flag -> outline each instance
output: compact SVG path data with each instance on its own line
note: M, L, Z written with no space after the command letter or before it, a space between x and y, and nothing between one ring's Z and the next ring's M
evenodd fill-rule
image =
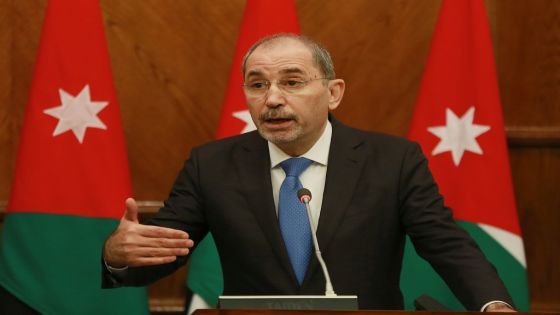
M229 82L217 132L217 138L223 138L251 131L256 129L248 110L242 88L243 78L241 72L242 59L247 51L256 41L265 36L277 33L299 33L299 25L297 19L295 4L293 0L272 1L247 0L229 78ZM193 300L207 303L201 303L191 304L190 309L205 308L216 306L218 297L223 292L223 283L222 272L216 247L210 233L198 246L191 256L187 284L194 294Z
M125 199L131 195L131 187L120 115L112 79L100 8L97 0L52 0L48 3L28 102L23 123L12 188L7 207L0 247L0 285L26 304L43 314L148 314L148 306L145 288L129 288L114 290L101 290L101 250L105 239L117 225L123 213Z
M418 142L428 159L430 167L447 205L453 209L455 219L477 242L487 257L495 266L513 298L517 309L525 311L529 308L525 256L513 190L490 33L483 0L443 0L441 9L413 116L409 138ZM401 284L407 300L407 307L411 308L412 299L426 293L436 298L449 307L458 310L464 309L429 266L418 258L408 242Z

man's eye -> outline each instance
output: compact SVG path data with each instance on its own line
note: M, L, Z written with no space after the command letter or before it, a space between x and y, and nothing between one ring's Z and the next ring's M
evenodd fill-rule
M255 89L265 89L267 85L266 84L265 82L254 82L250 84L250 88Z
M304 82L300 80L287 80L283 82L285 86L290 87L297 87L302 86Z

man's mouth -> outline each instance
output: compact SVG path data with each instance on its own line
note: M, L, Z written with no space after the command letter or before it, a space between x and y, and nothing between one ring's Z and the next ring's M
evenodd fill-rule
M269 118L264 120L266 121L264 122L274 124L279 124L287 122L293 120L292 118Z
M273 118L267 118L263 120L263 124L267 129L272 130L284 130L290 127L291 125L295 120L294 118L284 118L277 117Z

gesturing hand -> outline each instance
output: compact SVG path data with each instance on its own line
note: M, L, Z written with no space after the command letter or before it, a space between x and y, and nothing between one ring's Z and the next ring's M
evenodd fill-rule
M126 210L124 215L121 219L118 227L107 240L104 247L104 258L106 263L112 267L137 266L142 266L162 264L168 263L176 260L178 256L183 256L188 254L190 249L194 244L187 233L183 231L162 227L143 225L138 222L138 207L134 199L128 198L125 203L126 205Z

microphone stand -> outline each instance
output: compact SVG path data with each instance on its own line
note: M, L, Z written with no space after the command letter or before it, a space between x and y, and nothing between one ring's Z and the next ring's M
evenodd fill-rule
M311 230L312 237L315 250L315 254L321 266L324 275L326 279L326 283L325 296L335 296L337 295L334 291L328 270L321 253L317 239L315 231L316 231L316 227L314 223L311 210L309 204L311 198L310 194L305 194L299 198L305 205L307 211L307 215Z

